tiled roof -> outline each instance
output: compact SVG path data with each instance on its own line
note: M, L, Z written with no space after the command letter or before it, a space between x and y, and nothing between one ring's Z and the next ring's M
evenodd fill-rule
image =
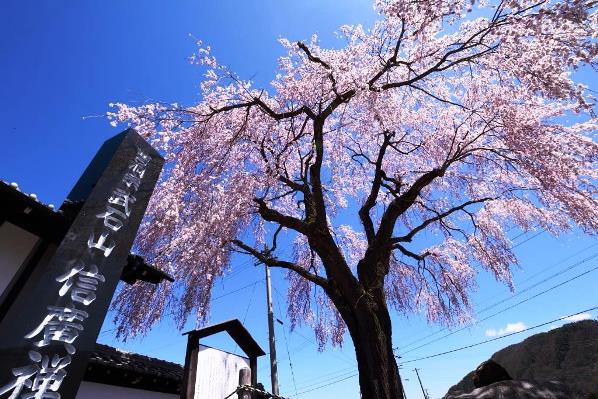
M55 211L54 205L41 203L35 194L27 194L21 191L17 183L9 183L0 179L0 217L0 221L6 220L50 242L58 244L62 241L79 209L78 205L67 200L61 206L59 210ZM145 281L154 284L158 284L165 280L173 282L173 278L166 273L147 263L139 256L130 254L120 279L129 284L133 284L139 280Z
M176 394L180 393L182 381L183 367L178 364L138 354L125 352L106 345L96 344L96 350L92 352L84 378L85 381L114 385L151 391Z
M40 201L35 193L32 193L28 194L22 191L21 190L18 184L19 183L13 182L9 183L9 182L4 180L0 180L5 185L9 186L16 191L20 192L24 195L41 204L54 211L56 207L52 204L46 204Z

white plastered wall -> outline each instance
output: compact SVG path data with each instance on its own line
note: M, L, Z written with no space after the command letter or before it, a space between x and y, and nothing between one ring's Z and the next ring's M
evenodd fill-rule
M91 382L83 381L81 384L77 394L76 399L159 399L179 399L179 394L170 394L122 387Z
M39 237L23 229L8 222L5 222L0 225L0 296L1 296L21 266L33 249Z

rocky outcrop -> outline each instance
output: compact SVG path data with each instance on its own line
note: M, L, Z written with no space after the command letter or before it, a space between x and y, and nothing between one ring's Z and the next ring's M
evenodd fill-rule
M598 321L592 320L586 320L565 325L547 332L534 335L517 344L505 348L493 354L491 358L503 367L514 380L534 381L541 383L552 381L559 381L576 391L598 394ZM447 395L456 395L470 392L475 389L473 378L474 370L468 374L457 384L449 389Z
M584 399L584 397L571 392L569 388L562 383L549 381L545 382L521 381L507 380L494 383L484 387L478 388L468 393L452 395L448 395L443 399Z
M506 370L500 365L491 359L484 362L478 366L474 372L472 380L475 387L478 388L487 386L496 382L507 380L512 380L512 379Z

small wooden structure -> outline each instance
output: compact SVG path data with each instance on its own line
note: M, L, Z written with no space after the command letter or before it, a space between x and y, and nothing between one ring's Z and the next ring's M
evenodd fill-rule
M195 385L197 374L197 361L200 344L200 339L222 332L227 332L229 335L247 356L249 360L251 372L251 382L254 387L257 383L257 358L266 354L238 319L233 319L199 329L187 332L182 335L188 335L188 339L183 376L183 387L181 390L181 399L201 399L199 398L194 398L195 392Z

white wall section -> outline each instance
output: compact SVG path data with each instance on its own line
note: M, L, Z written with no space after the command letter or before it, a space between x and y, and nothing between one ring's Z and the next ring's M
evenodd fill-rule
M200 345L198 356L195 390L195 398L202 399L222 399L233 392L237 388L239 380L239 371L243 368L249 368L249 359L233 354L225 352L212 348Z
M76 399L159 399L179 399L179 394L170 394L122 387L91 382L83 381L82 382L77 393Z
M9 222L5 222L0 225L0 297L33 249L39 237Z

